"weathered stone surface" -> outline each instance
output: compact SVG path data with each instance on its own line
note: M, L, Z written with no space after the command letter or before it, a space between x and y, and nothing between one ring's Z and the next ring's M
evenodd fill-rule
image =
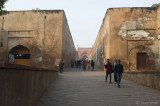
M92 57L95 61L96 65L103 66L103 63L106 62L106 59L110 59L112 63L116 60L114 59L120 59L123 65L125 70L138 71L136 70L147 71L160 70L159 67L160 63L159 62L160 58L159 40L160 30L159 26L160 22L159 16L160 18L160 14L159 12L160 8L112 8L108 9L103 21L93 48L92 53ZM144 61L143 62L145 67L141 68L139 68L140 66L138 62L143 61L138 59L138 53L145 53L146 56Z
M10 65L9 67L0 67L0 85L1 83L0 90L1 91L0 98L0 106L37 106L37 104L39 100L46 90L50 85L56 78L58 75L58 70L49 70L31 67L26 67L15 65L14 66Z
M5 15L1 16L0 17L0 28L0 38L2 39L3 45L0 52L1 58L0 56L1 65L8 62L8 54L10 50L14 47L18 45L21 45L28 48L30 50L31 58L31 64L29 65L36 67L41 67L50 68L50 69L54 68L54 64L56 59L63 59L66 64L64 65L67 67L69 66L68 62L74 59L74 54L76 50L73 42L72 37L70 32L65 14L63 10L39 10L37 11L12 11Z
M159 90L160 90L160 73L124 73L123 75L123 79L129 80L140 84L146 86Z

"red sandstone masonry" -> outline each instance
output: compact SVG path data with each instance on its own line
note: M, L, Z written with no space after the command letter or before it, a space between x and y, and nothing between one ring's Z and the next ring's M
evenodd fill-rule
M26 66L14 65L6 64L6 66L4 67L0 67L0 106L36 106L40 98L48 88L50 86L51 82L55 80L58 75L58 73L57 69L55 70L51 70L39 68L30 67Z

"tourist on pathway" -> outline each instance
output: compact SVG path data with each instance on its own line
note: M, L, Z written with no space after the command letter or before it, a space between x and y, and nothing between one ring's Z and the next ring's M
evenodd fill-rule
M119 89L120 88L120 84L123 71L123 66L124 65L120 64L120 60L118 60L118 62L116 66L115 67L117 79L117 84Z
M94 71L94 64L95 64L93 60L91 60L91 63L92 71Z
M88 70L90 70L90 61L88 61Z
M115 67L117 65L118 61L119 60L115 60L115 64L114 62L113 67L114 76L114 80L117 84L117 79Z
M75 67L74 66L74 60L72 60L71 63L71 68Z
M83 62L83 70L86 70L86 66L87 64L86 60L84 61Z
M62 59L59 64L59 70L61 74L63 72L64 64L63 59Z
M81 68L81 60L79 60L78 63L78 67Z
M75 65L74 65L76 69L77 67L77 60L75 60Z
M108 73L110 76L110 84L111 82L111 77L112 65L109 61L109 59L107 59L107 63L105 65L106 73L106 77L105 81L107 82Z

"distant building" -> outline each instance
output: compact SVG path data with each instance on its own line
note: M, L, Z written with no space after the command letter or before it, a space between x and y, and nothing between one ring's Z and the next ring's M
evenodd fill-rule
M91 60L91 52L92 48L78 48L78 59L81 60Z
M65 67L70 66L70 61L75 58L75 55L76 51L70 31L65 14L63 10L37 10L35 11L11 11L7 14L2 16L0 16L0 64L2 67L5 63L16 64L31 66L38 67L48 68L52 69L54 66L56 58L57 59L63 59L65 63Z
M134 8L109 8L106 13L102 24L92 50L92 59L95 61L96 65L103 67L103 63L106 62L106 59L110 59L112 63L117 59L121 60L123 65L124 65L125 70L135 71L142 70L149 71L160 70L160 39L160 6L157 8L146 7Z

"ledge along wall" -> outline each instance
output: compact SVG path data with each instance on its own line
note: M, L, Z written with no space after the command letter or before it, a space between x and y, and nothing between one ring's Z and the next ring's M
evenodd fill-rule
M156 89L160 91L160 72L124 72L122 76L123 79L129 80L136 83L149 87Z
M8 64L4 67L0 67L0 93L0 106L36 106L39 100L44 93L48 88L53 81L55 80L58 75L58 71L56 70L49 70L40 68L36 68L27 66L15 65L10 65Z

